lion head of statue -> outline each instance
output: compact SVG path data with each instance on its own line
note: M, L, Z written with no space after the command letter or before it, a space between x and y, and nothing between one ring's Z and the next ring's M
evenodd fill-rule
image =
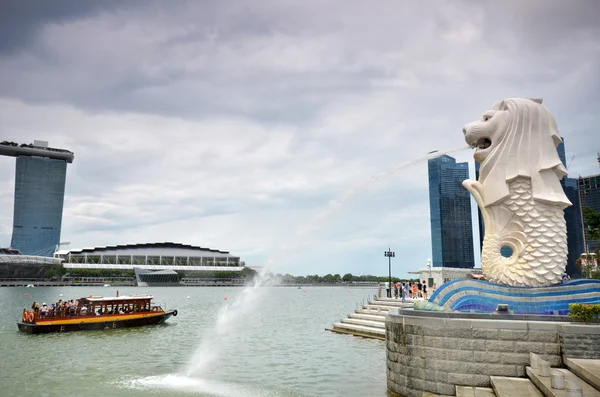
M480 163L480 176L479 181L483 187L483 198L486 206L495 204L509 195L508 183L520 176L531 178L533 198L553 203L560 203L565 206L572 205L564 193L560 181L567 173L557 153L557 147L562 141L553 116L542 104L542 99L508 98L496 103L492 109L483 113L479 120L466 124L463 129L466 142L477 150L474 155L475 160Z

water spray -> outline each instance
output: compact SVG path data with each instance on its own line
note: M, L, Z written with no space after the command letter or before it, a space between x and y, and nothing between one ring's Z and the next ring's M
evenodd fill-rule
M320 212L307 222L306 226L299 228L296 233L297 237L295 241L302 241L301 238L313 231L318 224L324 219L328 217L338 210L343 204L364 190L368 186L383 179L390 177L396 174L401 170L417 163L439 157L449 153L471 149L469 145L463 146L456 148L442 151L436 150L431 151L424 155L415 159L400 163L386 170L374 174L368 179L346 190L337 198L329 202L326 208ZM298 243L295 245L284 247L288 250L302 246Z
M274 278L266 276L266 268L254 279L252 284L245 287L233 303L224 305L219 312L215 326L204 336L201 343L192 356L182 374L188 378L200 377L219 357L224 348L234 342L234 336L243 331L242 328L245 323L241 318L252 314L257 307L257 303L266 292L268 286L274 285ZM347 201L362 191L369 185L383 179L394 175L403 169L419 162L441 156L445 154L469 148L469 146L463 146L459 148L443 151L433 151L416 159L398 164L384 171L374 174L367 180L346 190L336 199L330 202L326 209L315 215L308 223L308 227L297 230L296 236L304 236L321 221L332 214ZM275 256L299 247L298 243L294 246L283 246L275 251ZM268 266L272 267L274 261L270 259ZM301 241L298 237L295 241Z

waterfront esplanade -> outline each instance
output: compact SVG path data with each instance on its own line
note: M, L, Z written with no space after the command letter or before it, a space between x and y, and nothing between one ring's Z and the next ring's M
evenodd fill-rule
M19 250L24 255L46 256L51 257L60 241L67 164L74 162L74 155L71 151L49 147L46 141L36 141L32 144L20 144L3 140L0 144L0 155L16 157L15 190L14 198L13 229L11 244L11 248Z

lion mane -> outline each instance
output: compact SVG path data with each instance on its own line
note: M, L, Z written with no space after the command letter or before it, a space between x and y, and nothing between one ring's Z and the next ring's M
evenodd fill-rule
M557 147L562 141L553 116L542 104L542 99L510 98L497 102L494 106L495 111L507 111L510 117L508 125L499 144L494 148L481 164L479 181L483 188L483 198L485 207L498 203L510 195L508 183L520 176L531 178L533 199L562 205L566 207L571 205L562 188L559 181L568 173L557 154Z

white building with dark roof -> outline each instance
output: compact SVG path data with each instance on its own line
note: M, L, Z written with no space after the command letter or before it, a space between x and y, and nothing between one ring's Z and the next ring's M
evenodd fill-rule
M240 261L240 258L225 251L171 242L164 242L160 243L151 243L116 245L58 251L54 256L63 259L63 266L67 269L111 269L132 270L136 268L148 270L199 271L241 271L244 267L244 263Z

